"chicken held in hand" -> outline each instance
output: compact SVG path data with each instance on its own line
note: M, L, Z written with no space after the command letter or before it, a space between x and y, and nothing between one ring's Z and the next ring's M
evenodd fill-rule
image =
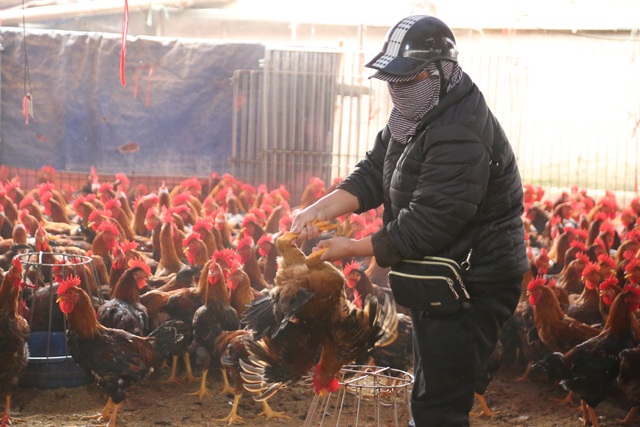
M132 385L141 381L150 375L162 362L168 354L168 348L182 339L173 323L168 321L144 338L119 329L106 328L98 322L95 311L87 293L78 287L80 281L77 276L68 276L58 287L58 302L68 321L67 341L70 353L76 363L89 375L96 379L99 387L110 397L102 413L93 418L103 421L109 420L108 427L115 427L119 409L125 398L126 390Z
M344 365L352 362L375 345L380 345L395 338L397 323L397 312L387 298L383 303L372 295L363 302L363 308L359 309L349 302L344 292L345 277L332 263L320 261L321 250L307 256L292 243L298 234L287 231L276 242L281 255L274 288L267 295L254 300L244 314L242 322L255 332L255 341L246 342L252 356L251 360L256 369L245 369L244 380L252 385L244 387L259 394L256 400L266 399L282 387L297 381L311 370L313 371L313 387L316 394L335 391L339 386L336 376ZM321 228L326 228L326 224L315 224ZM316 360L320 350L320 361Z

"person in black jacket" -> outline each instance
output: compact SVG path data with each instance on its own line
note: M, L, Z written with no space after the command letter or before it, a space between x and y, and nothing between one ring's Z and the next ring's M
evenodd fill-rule
M337 237L321 241L318 246L326 249L321 259L329 261L353 257L374 256L379 266L396 268L403 259L420 259L426 256L446 257L458 262L469 261L470 267L464 279L471 298L462 310L450 315L432 315L423 310L411 310L414 339L414 381L411 399L412 425L420 427L469 427L469 413L473 404L476 373L486 361L496 345L502 327L515 310L521 291L521 280L528 267L523 220L523 187L513 151L503 130L487 105L482 93L458 64L455 37L447 25L435 17L419 15L406 17L389 30L382 51L365 65L377 71L372 77L387 81L393 107L386 127L378 133L373 147L338 188L295 215L291 230L300 233L299 240L318 238L319 231L313 224L313 220L329 220L350 212L363 212L384 205L384 226L372 235L359 240Z

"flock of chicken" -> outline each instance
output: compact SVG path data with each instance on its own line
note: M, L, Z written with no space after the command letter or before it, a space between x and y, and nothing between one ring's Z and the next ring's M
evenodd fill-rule
M333 392L340 386L337 377L344 364L369 363L404 370L411 369L411 321L405 308L394 304L385 271L371 259L355 259L336 264L321 262L313 240L298 248L289 229L292 215L329 191L320 179L311 179L298 205L292 208L285 187L269 190L263 185L256 188L227 174L205 182L190 177L170 189L163 185L152 192L141 186L132 189L125 174L117 174L114 181L101 182L93 169L84 189L56 188L54 168L42 167L35 189L21 189L19 177L5 178L0 186L0 266L3 278L0 293L0 393L7 396L0 427L10 426L10 397L28 361L27 338L32 331L67 331L68 350L78 365L110 396L98 418L113 427L128 387L145 378L166 361L172 366L167 381L199 381L198 397L210 394L207 379L210 368L222 371L223 390L235 396L229 415L215 421L233 424L243 419L236 412L244 389L263 405L265 418L287 416L270 409L267 400L281 389L310 375L315 394ZM528 241L531 270L524 278L521 302L507 326L492 359L478 377L476 390L480 397L506 354L528 364L522 379L539 369L580 399L586 421L597 427L596 406L617 390L623 390L631 409L622 424L631 424L640 401L640 328L636 319L640 300L640 200L620 208L612 192L597 200L576 187L551 201L542 188L527 185L525 189L524 238ZM376 231L382 223L379 209L317 225L328 232L359 238Z
M67 348L76 363L110 396L98 419L113 427L128 387L148 377L166 361L172 366L168 381L199 381L200 387L194 394L201 398L210 393L207 382L210 369L222 370L223 390L234 395L234 403L228 416L215 421L232 424L242 420L236 411L244 389L262 404L266 418L287 416L271 410L266 401L279 390L309 375L315 394L333 392L339 387L338 376L344 364L370 363L372 356L383 364L385 354L409 356L410 318L398 313L388 289L373 284L355 260L348 267L320 261L320 253L294 245L296 234L289 232L292 211L314 201L326 191L321 180L312 179L299 206L291 210L284 186L269 192L264 185L256 189L227 175L212 181L206 191L198 179L190 178L170 189L165 186L150 192L140 188L130 192L126 175L118 174L113 182L100 182L94 170L86 187L77 191L55 188L55 169L43 167L35 189L22 190L18 176L0 184L0 216L2 284L0 288L0 395L7 396L0 427L11 425L10 396L28 362L28 337L34 331L67 331ZM351 235L365 232L367 218L371 230L377 220L376 214L316 225L321 229ZM350 284L359 286L346 295Z
M525 188L525 236L529 243L530 270L523 281L522 298L515 314L505 329L502 338L504 348L513 350L527 362L527 367L521 379L527 379L530 372L545 372L550 380L557 381L570 393L564 401L572 403L574 396L580 400L585 425L600 426L595 410L598 404L608 397L620 399L620 391L625 399L621 404L630 404L631 408L621 425L638 425L634 416L640 401L640 367L638 363L640 334L637 317L640 303L640 199L634 199L626 206L619 206L614 193L608 192L598 200L590 197L585 190L575 187L563 193L555 200L549 200L542 189L528 184Z

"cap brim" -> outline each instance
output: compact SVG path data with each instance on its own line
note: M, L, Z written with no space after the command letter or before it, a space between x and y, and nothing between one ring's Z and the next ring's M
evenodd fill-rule
M411 76L416 74L426 67L425 61L409 57L401 57L389 55L381 52L370 60L364 67L375 69L386 73L401 76Z
M383 71L377 71L368 78L375 78L384 81L394 83L400 83L410 81L417 77L424 70L421 70L416 73L408 76L401 76L387 73Z

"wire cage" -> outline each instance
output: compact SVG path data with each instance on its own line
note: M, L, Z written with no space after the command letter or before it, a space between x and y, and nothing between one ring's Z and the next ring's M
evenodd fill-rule
M29 350L29 362L20 379L20 386L26 388L45 388L74 387L90 383L92 379L81 370L70 355L65 336L67 322L56 301L58 283L56 277L78 276L81 281L80 285L90 296L96 307L104 301L100 288L100 280L92 257L61 253L47 252L29 252L16 255L21 262L23 269L23 280L35 288L24 288L20 298L20 310L31 326L28 342Z
M348 426L352 427L363 426L404 426L410 420L409 409L409 402L410 388L413 383L413 375L404 371L387 367L382 367L366 365L345 365L339 373L338 377L341 387L337 392L321 396L316 394L313 398L304 423L304 427L319 426Z

